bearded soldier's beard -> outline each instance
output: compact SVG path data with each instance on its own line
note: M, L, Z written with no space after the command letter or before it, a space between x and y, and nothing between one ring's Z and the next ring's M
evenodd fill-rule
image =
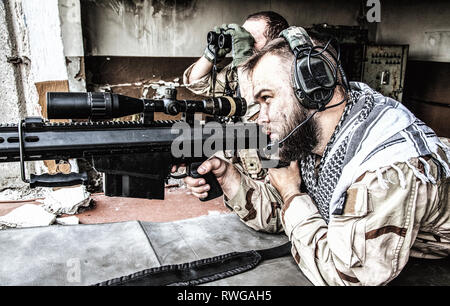
M318 127L314 117L299 128L287 139L283 143L279 153L280 160L287 162L300 160L312 152L318 143ZM287 135L307 118L308 114L307 110L297 104L297 106L284 130L282 139Z

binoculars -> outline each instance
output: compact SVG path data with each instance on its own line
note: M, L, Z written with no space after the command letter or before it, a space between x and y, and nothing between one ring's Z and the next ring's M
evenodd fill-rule
M222 33L219 34L213 31L209 31L207 35L207 41L208 45L212 45L220 49L232 48L232 38L230 34L226 34Z

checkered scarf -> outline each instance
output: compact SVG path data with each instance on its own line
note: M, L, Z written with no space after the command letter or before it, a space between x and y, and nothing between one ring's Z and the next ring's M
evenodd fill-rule
M435 182L429 174L423 175L407 162L411 158L436 153L437 147L441 147L449 158L449 149L441 143L432 130L419 120L401 104L394 100L383 96L363 83L351 82L350 98L339 122L326 148L318 166L316 166L316 155L311 153L300 161L300 169L303 181L309 194L316 204L320 213L328 224L331 214L341 214L345 203L346 190L359 176L367 171L379 171L380 168L391 165L397 162L406 162L422 181ZM443 171L445 176L450 176L450 171L448 163L439 158L439 154L433 154L435 161ZM381 178L380 184L385 184Z

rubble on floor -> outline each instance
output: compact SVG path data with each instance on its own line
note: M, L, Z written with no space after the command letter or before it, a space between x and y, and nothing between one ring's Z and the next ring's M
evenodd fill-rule
M56 223L60 225L74 225L79 224L79 218L75 216L70 216L68 217L64 217L56 218Z
M0 217L0 229L13 228L33 227L38 226L47 226L54 223L57 215L47 212L41 205L28 204L19 207L4 216Z
M77 216L63 217L56 218L62 215L73 215L89 208L92 203L91 194L87 192L85 185L71 188L63 188L56 190L49 190L43 200L36 199L36 201L43 204L25 204L0 217L0 229L11 228L33 227L38 226L47 226L56 223L56 224L65 225L79 224L79 220Z
M63 219L58 222L60 217L64 217L74 216L65 213L58 216L54 224L67 224L70 222L81 224L94 224L133 221L164 222L193 218L201 215L230 213L231 211L224 205L222 197L217 198L210 201L204 202L199 201L196 197L189 193L189 189L175 181L170 181L166 184L164 200L131 198L121 197L110 197L101 192L93 192L89 194L90 204L88 207L83 206L83 202L84 197L80 196L81 201L74 201L66 195L73 191L70 187L64 188L65 191L58 191L63 194L56 197L58 199L66 200L75 204L79 203L78 209L76 213L77 221L75 218L67 219ZM27 200L0 200L0 216L4 216L12 211L25 204L29 204L42 206L45 197L38 198ZM62 207L52 206L52 212L60 211L70 212L70 206L62 211ZM52 188L48 188L50 193L56 192ZM54 194L50 197L55 201L55 195ZM80 195L86 194L82 189Z
M51 188L45 188L39 187L35 188L31 188L27 185L22 186L24 187L8 188L0 190L0 201L23 201L27 200L44 198L52 191Z
M52 192L47 195L43 202L43 207L48 211L57 215L63 214L67 214L72 215L78 212L80 207L88 207L90 203L90 193L86 191L86 187L84 185L73 188L63 188Z

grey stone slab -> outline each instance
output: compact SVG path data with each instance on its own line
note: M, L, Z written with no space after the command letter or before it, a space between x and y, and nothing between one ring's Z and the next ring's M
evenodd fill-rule
M287 237L282 234L271 234L255 231L247 226L234 214L224 214L220 215L211 215L172 222L163 223L141 222L162 265L182 263L236 251L242 251L263 249L283 244L287 241Z
M287 237L283 234L271 234L255 231L247 226L234 214L225 214L216 216L207 216L167 223L161 223L141 222L162 265L185 263L228 253L244 251L264 249L279 246L288 241ZM261 286L282 286L297 285L302 286L311 285L310 281L305 277L293 260L292 256L288 255L280 258L264 261L253 269L244 273L206 284L204 285Z
M89 225L57 226L40 227L6 230L0 231L0 285L88 285L160 265L139 222L129 222Z
M91 225L55 226L0 230L0 285L88 285L129 274L146 269L163 265L184 263L237 251L258 250L282 245L288 240L284 234L270 234L258 232L246 227L234 213L215 216L206 216L173 222L158 223L138 221ZM227 286L305 286L311 284L298 267L291 256L287 256L265 261L253 269L241 274L204 284L206 286L222 285ZM391 285L449 285L450 265L450 258L439 260L423 260L411 259L400 275Z

